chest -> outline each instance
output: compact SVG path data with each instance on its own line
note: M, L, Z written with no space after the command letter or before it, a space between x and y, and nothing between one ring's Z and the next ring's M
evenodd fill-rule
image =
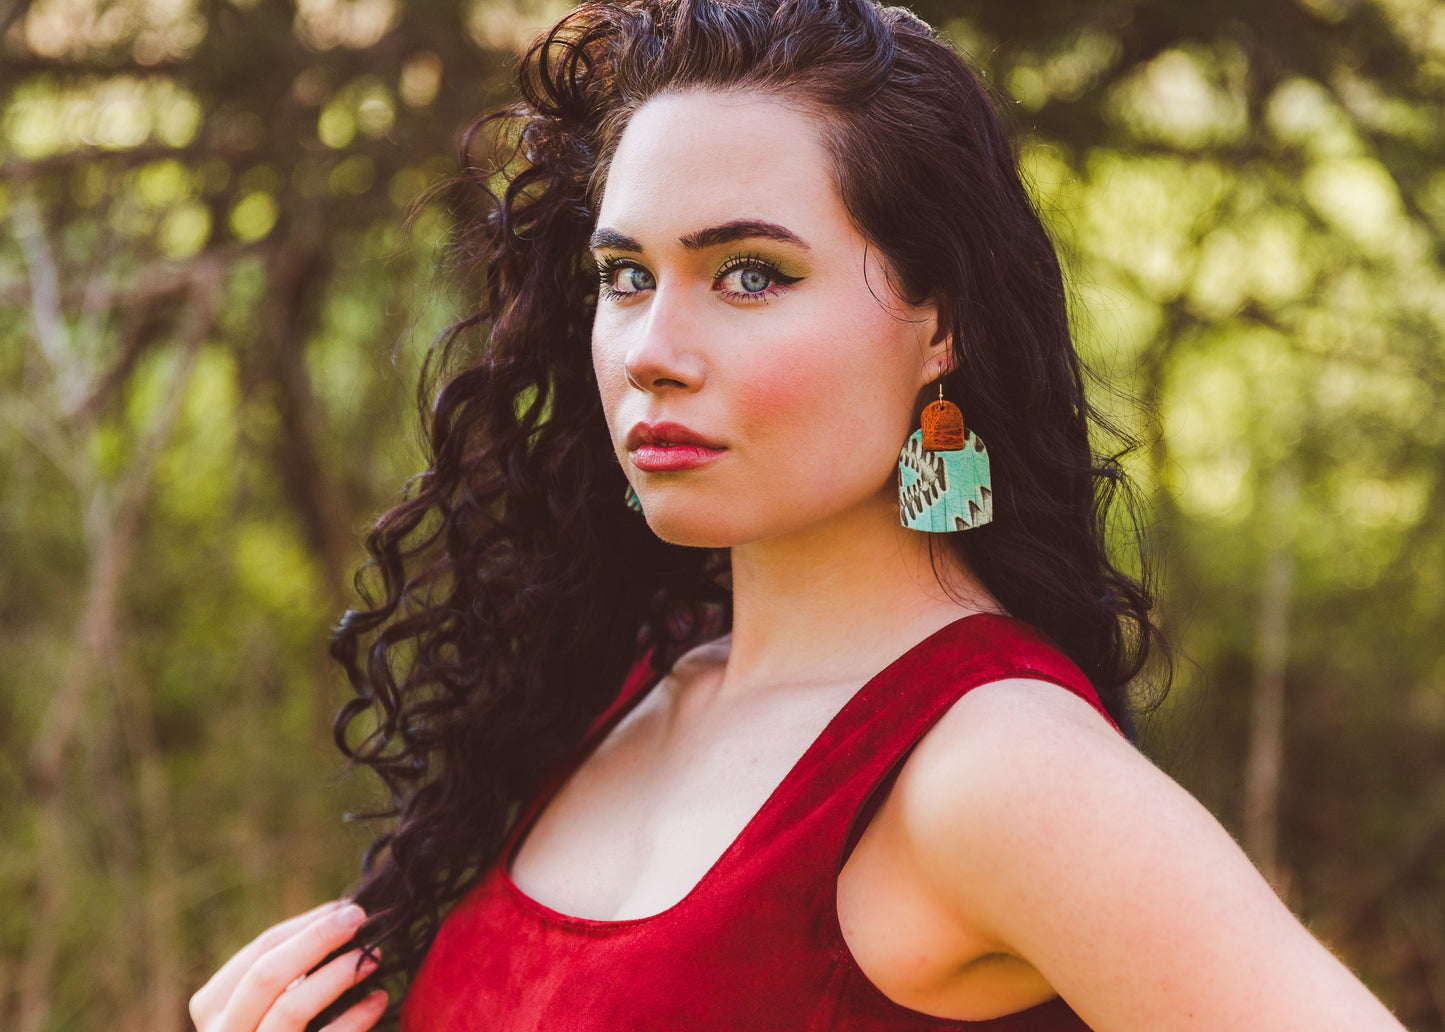
M523 836L510 865L511 879L524 893L563 913L603 921L633 920L659 913L682 901L739 839L788 779L810 747L857 689L857 685L824 685L770 699L742 699L724 706L697 699L682 704L663 684L613 728L548 801Z
M688 712L666 705L640 706L610 733L552 797L524 833L509 867L511 881L523 894L562 914L606 923L645 920L688 905L719 881L720 870L747 862L755 834L768 835L767 820L799 790L807 756L858 686L842 685L795 693L790 698ZM890 1000L934 1014L980 1020L1011 1013L1046 1001L1054 994L1036 971L1018 959L991 952L990 942L932 904L926 892L910 881L907 861L890 841L891 813L886 794L842 866L821 865L830 916L864 978ZM848 822L833 818L834 833Z

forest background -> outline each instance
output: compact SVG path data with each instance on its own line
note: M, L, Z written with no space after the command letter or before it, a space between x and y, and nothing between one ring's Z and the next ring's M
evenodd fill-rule
M0 913L0 1028L169 1032L188 1027L184 1001L224 957L272 921L338 894L354 879L368 830L340 819L375 789L345 775L327 728L344 689L323 653L328 630L345 606L363 528L421 465L411 392L421 354L458 307L454 292L432 278L446 215L431 207L404 233L404 213L425 187L454 170L458 130L471 115L505 97L518 48L564 8L529 0L0 0ZM1300 916L1418 1032L1445 1031L1445 161L1445 5L1434 0L918 1L916 11L945 29L1009 96L1033 189L1067 259L1079 342L1097 371L1144 406L1102 389L1098 401L1130 421L1145 443L1128 461L1143 488L1163 572L1161 616L1185 655L1171 699L1144 723L1143 747L1219 816Z

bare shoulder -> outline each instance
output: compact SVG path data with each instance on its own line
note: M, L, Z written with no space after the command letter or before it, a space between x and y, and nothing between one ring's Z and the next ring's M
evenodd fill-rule
M1057 816L1071 815L1081 827L1090 823L1078 807L1089 792L1104 789L1107 798L1165 777L1087 701L1061 685L1034 679L1007 679L979 686L960 698L919 743L902 770L895 792L897 804L917 827L947 828L961 819L973 821L986 816L1011 823L1025 816L1064 811ZM967 842L981 846L989 843L972 833Z
M1128 742L1090 703L1061 685L1033 679L1009 679L979 686L958 700L918 744L903 767L888 803L896 817L892 824L922 875L968 914L976 930L1022 956L1015 921L1020 911L998 893L1027 893L1029 878L1056 884L1088 879L1080 865L1091 862L1114 871L1131 845L1119 825L1133 822L1141 806L1154 811L1149 821L1157 828L1161 814L1173 819L1199 805Z
M1134 748L1091 703L1066 687L1049 681L1027 678L1015 678L987 683L968 692L958 700L939 722L936 729L943 729L940 738L978 728L987 722L994 733L1018 732L1029 735L1079 732L1088 737L1112 744L1116 743L1132 753Z
M970 691L927 733L906 762L887 804L895 814L889 832L934 904L1033 966L1092 1027L1115 1029L1401 1029L1385 1007L1290 913L1228 833L1203 806L1127 741L1091 704L1060 685L1034 680L1005 680Z

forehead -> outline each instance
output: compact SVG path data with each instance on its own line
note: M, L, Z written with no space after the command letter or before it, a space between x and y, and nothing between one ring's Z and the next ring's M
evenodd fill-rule
M816 114L771 95L758 92L698 91L663 94L646 102L632 117L620 140L607 174L598 223L622 229L622 222L639 231L649 225L697 224L737 217L828 219L842 216Z

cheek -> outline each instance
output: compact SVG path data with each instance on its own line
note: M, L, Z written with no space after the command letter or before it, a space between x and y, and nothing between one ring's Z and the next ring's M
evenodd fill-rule
M606 334L593 333L591 352L593 369L604 412L614 439L618 436L619 430L614 424L617 417L617 410L628 389L625 366L620 351L609 345Z
M754 363L736 395L744 438L762 447L779 480L798 488L823 492L842 490L871 491L890 476L908 432L915 392L912 385L890 374L899 359L888 338L851 343L841 333L780 350L778 358Z
M789 427L807 407L810 391L791 363L774 361L754 364L740 382L735 393L738 405L738 428L745 438L763 437L770 438L786 434Z

